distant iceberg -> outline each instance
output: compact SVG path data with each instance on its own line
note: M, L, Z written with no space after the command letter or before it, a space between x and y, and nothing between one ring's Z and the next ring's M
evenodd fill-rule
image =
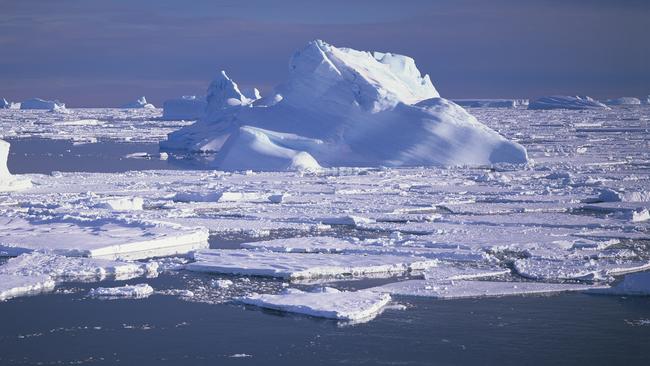
M619 97L621 98L609 99L603 102L607 105L639 105L641 104L641 100L637 98L633 97Z
M641 100L642 104L649 105L650 105L650 95L647 96Z
M205 98L198 98L195 96L184 96L180 98L168 100L163 103L163 112L162 119L167 120L193 120L198 119L204 116L207 105Z
M0 109L13 109L15 108L15 104L7 101L5 98L1 98L0 101Z
M527 151L520 145L505 138L478 121L461 107L440 97L427 74L422 76L411 57L387 53L359 51L347 48L338 48L321 41L312 41L303 49L295 53L291 59L289 80L276 87L274 94L260 98L246 96L225 72L221 72L211 84L208 90L206 115L194 124L169 134L167 141L161 142L161 150L219 152L214 167L224 170L255 170L316 169L320 167L351 166L486 165L496 163L527 163Z
M49 110L53 110L57 108L65 108L65 104L57 101L44 100L39 98L32 98L21 103L20 109L28 109Z
M143 96L134 102L129 103L122 106L122 108L127 109L140 109L138 108L154 109L155 107L154 105L147 102L146 98Z
M528 106L530 100L526 99L453 99L452 101L457 104L463 107L476 108L515 108L523 106Z
M606 105L588 96L552 96L548 97L543 97L534 101L529 104L528 109L533 110L564 109L578 110L589 109L610 109Z

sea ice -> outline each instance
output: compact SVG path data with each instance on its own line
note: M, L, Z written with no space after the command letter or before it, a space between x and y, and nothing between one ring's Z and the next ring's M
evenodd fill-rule
M98 281L110 277L121 280L147 275L153 276L157 275L158 266L155 262L149 263L115 261L102 259L78 257L70 257L34 252L23 254L10 260L5 264L0 266L0 274L20 275L30 277L36 277L47 276L57 281Z
M89 291L89 296L93 297L114 299L123 298L139 298L137 299L145 298L149 296L154 293L154 289L150 285L146 284L139 284L135 285L127 285L119 287L113 287L109 288L103 287L94 288Z
M331 288L327 288L321 292L305 292L293 289L282 294L275 295L263 294L256 294L238 300L243 303L265 308L287 312L296 313L317 317L356 322L368 321L377 316L390 301L391 297L387 294L367 291L341 291Z
M138 109L142 108L147 109L155 109L154 105L147 102L146 98L143 96L133 102L129 103L128 103L122 106L123 109Z
M591 281L598 280L609 280L611 276L642 271L650 269L650 262L645 261L627 260L623 260L618 258L610 259L606 258L600 259L571 259L567 258L562 260L538 258L528 258L524 259L519 259L514 262L514 268L517 273L524 277L537 280L587 280Z
M193 125L170 134L167 141L161 142L161 149L219 152L213 165L222 170L317 170L323 166L386 166L482 164L527 162L526 151L522 146L506 139L478 121L459 106L439 97L428 76L421 76L412 58L388 53L370 53L332 46L322 41L313 41L291 58L289 79L275 89L279 96L270 103L268 98L252 101L241 93L237 85L224 72L214 80L208 90L208 105L206 115Z
M533 110L558 109L572 109L576 110L587 109L610 109L604 104L599 102L588 96L551 96L537 99L529 104L528 109Z
M164 102L162 119L167 120L195 120L204 116L206 111L207 103L204 98L198 98L195 96L184 96L180 98L168 100Z
M1 301L16 297L23 296L27 294L38 293L48 291L54 289L55 283L49 276L45 275L28 276L11 274L6 274L0 273L0 301Z
M523 282L472 281L440 281L442 282L423 280L408 280L380 286L369 289L368 291L375 291L381 293L389 293L394 296L410 296L429 297L443 299L473 298L518 295L555 293L573 291L582 291L605 287L599 286L580 284L566 284Z
M650 272L639 272L625 275L621 282L609 288L599 289L595 289L588 292L612 295L619 295L623 296L636 295L645 296L650 295Z
M186 270L201 272L274 277L293 279L309 279L325 277L351 276L360 276L368 274L400 274L415 270L423 270L436 264L437 260L415 257L384 255L339 255L310 253L306 254L296 254L242 250L230 250L210 249L195 251L194 256L195 262L189 263L185 266Z

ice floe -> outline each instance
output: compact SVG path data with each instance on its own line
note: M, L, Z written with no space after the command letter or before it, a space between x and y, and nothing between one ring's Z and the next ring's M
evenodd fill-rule
M650 295L650 272L640 272L625 275L621 281L613 286L608 288L598 289L594 289L588 292L593 293L612 295L629 296L646 296Z
M208 88L208 104L206 116L193 125L170 134L167 141L161 142L161 149L172 150L219 152L213 164L223 170L279 171L284 170L316 170L323 166L392 166L512 163L526 163L526 150L519 144L509 141L477 120L459 106L439 97L428 76L422 76L410 57L386 53L372 53L334 47L322 41L314 41L293 55L290 64L290 77L275 89L279 97L271 103L265 98L254 101L243 95L236 84L223 71Z
M532 294L544 294L574 291L584 291L604 287L585 284L568 284L524 282L480 281L442 281L442 282L423 280L406 280L368 289L374 291L381 293L389 293L394 296L410 296L429 297L439 299L449 299L472 298L506 296Z
M528 109L533 110L558 109L574 109L578 110L585 109L609 109L606 105L588 96L552 96L540 98L532 102L528 105Z
M12 274L6 274L0 273L0 301L22 296L44 292L54 289L55 283L50 277L46 275L28 276Z
M7 166L8 157L10 148L10 144L4 140L0 140L0 192L13 191L24 189L28 188L32 186L31 180L28 178L20 176L12 175L8 169Z
M94 288L89 291L89 296L94 297L108 299L131 298L142 299L154 294L154 290L149 284L138 284L136 285L127 285L119 287L102 287Z
M436 264L436 260L419 257L396 256L390 255L336 255L311 253L305 254L297 254L241 250L228 250L213 249L209 250L199 250L194 253L194 262L186 264L185 269L192 271L214 273L274 277L290 279L309 279L326 277L349 276L360 276L370 274L402 274L427 268Z
M256 294L238 300L243 303L280 311L295 313L318 317L347 321L361 322L370 320L379 314L390 301L391 297L387 294L367 291L341 291L331 288L326 288L320 292L305 292L293 289L277 295L261 294Z

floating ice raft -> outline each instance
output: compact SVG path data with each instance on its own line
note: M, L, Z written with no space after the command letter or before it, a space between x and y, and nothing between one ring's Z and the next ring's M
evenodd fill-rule
M390 293L391 295L429 297L440 299L452 299L502 296L532 294L540 294L590 290L598 288L606 288L603 286L598 286L582 284L566 284L523 282L478 281L443 281L443 282L423 280L408 280L389 284L369 289L372 291L383 293Z
M54 289L55 283L50 277L45 275L31 276L27 276L11 274L4 274L0 273L0 301L6 300L11 298L48 291Z
M209 250L200 250L194 253L195 262L187 264L185 268L191 271L228 274L262 276L292 279L304 279L352 275L357 276L382 273L391 274L397 274L417 270L422 270L435 265L438 261L419 257L384 255L368 255L316 254L312 253L304 254L293 254L269 252L242 250L229 250L211 249Z
M94 297L111 299L116 298L139 298L137 299L145 298L149 296L154 293L154 289L150 285L146 284L138 284L136 285L124 285L126 286L108 288L102 287L91 289L89 292L89 296Z
M108 258L128 257L132 259L139 259L148 257L186 253L191 250L207 247L208 231L203 228L189 228L174 224L141 222L136 220L129 221L112 218L81 220L66 218L39 221L16 217L0 217L0 254L11 256L35 250L46 251L62 255Z
M327 288L320 292L304 292L297 290L290 290L283 294L276 295L256 294L239 300L243 303L275 310L331 319L360 322L370 320L379 314L391 299L390 294L365 291L342 292L331 288Z

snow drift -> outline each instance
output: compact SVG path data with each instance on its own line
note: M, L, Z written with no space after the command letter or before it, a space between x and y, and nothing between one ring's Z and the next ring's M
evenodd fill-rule
M195 96L184 96L180 98L168 100L163 103L163 114L162 119L167 120L191 120L198 119L204 116L207 103L204 99L198 98Z
M58 108L65 108L65 104L58 101L45 100L38 98L32 98L21 103L20 109L37 109L50 110L54 110Z
M123 105L122 108L127 109L140 109L138 108L154 109L155 107L154 105L147 102L146 98L143 96L133 102Z
M15 176L10 173L7 167L7 163L10 145L9 143L3 140L0 140L0 192L5 191L13 191L26 188L31 187L31 181L26 178L20 178Z
M242 93L236 83L223 72L213 81L208 90L206 116L194 124L168 135L168 140L161 142L161 149L213 152L219 152L215 167L225 170L263 170L312 169L322 166L406 166L429 165L480 165L498 163L526 163L527 155L524 147L508 140L479 122L461 107L440 97L427 74L422 76L411 57L387 53L359 51L347 48L338 48L317 39L294 54L290 62L289 80L276 87L275 94L258 99L249 98Z
M578 110L587 109L610 109L606 105L588 96L552 96L548 97L543 97L534 101L529 104L528 109L533 110L564 109Z

